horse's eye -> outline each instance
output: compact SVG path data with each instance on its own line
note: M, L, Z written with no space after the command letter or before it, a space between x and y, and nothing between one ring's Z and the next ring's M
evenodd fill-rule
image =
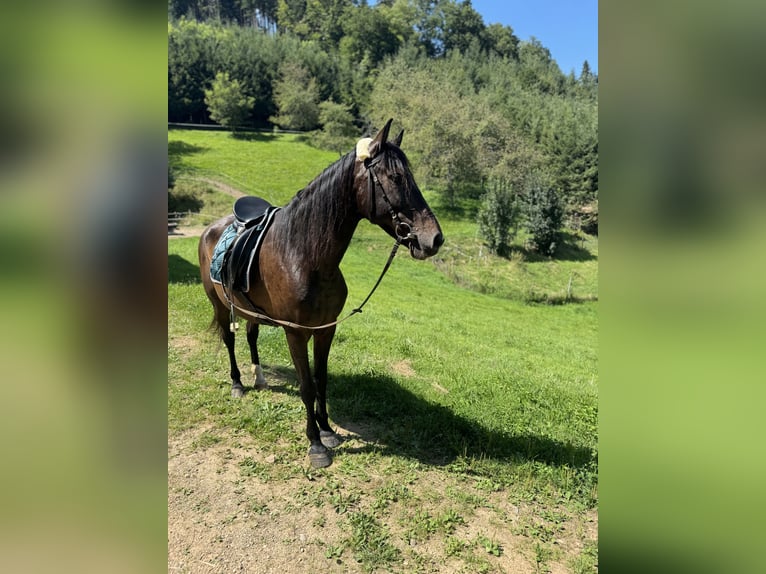
M403 183L403 178L401 174L397 173L395 173L392 178L395 185L399 186Z

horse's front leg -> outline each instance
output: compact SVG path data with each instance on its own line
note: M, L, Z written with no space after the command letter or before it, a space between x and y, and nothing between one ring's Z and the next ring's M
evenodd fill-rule
M311 335L299 330L285 329L289 348L299 382L302 401L306 409L307 420L306 435L310 443L309 458L313 467L317 468L328 467L331 463L331 457L327 447L322 444L315 414L316 387L311 376L308 355L308 341Z
M329 424L326 402L326 395L329 351L337 328L333 326L316 332L314 336L314 378L316 389L316 419L320 429L320 439L323 445L330 448L336 448L342 441L332 429Z

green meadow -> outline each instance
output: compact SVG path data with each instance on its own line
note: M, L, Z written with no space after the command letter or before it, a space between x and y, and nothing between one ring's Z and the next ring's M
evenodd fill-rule
M438 196L423 190L443 227L446 243L437 257L416 262L402 249L364 312L339 325L330 355L328 401L331 420L344 438L329 469L312 470L306 456L305 417L283 331L262 326L258 349L271 390L231 399L226 350L208 328L213 314L199 280L195 237L168 238L168 400L169 452L174 468L184 468L184 459L213 461L226 494L241 511L220 513L202 481L195 488L169 470L169 516L196 516L231 535L271 516L271 527L287 529L276 544L291 544L286 518L306 521L302 540L315 563L334 571L545 572L555 567L571 572L593 572L597 566L596 535L598 490L597 239L569 234L560 258L551 260L527 251L521 238L508 259L491 256L482 245L469 208L458 215L439 208ZM338 156L311 148L296 135L252 134L237 139L225 132L170 130L169 157L176 176L176 189L200 197L201 211L211 218L229 212L232 199L210 186L212 180L282 205ZM358 305L373 285L391 249L391 240L379 229L362 220L341 267L350 290L345 314ZM249 361L242 323L236 349L245 384Z

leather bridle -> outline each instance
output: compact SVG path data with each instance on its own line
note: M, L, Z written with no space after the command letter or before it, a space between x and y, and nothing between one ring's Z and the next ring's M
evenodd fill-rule
M410 225L402 220L394 208L383 185L379 179L375 170L375 166L381 161L383 154L380 154L373 158L368 158L364 160L364 165L367 170L368 178L368 186L370 198L370 220L374 219L376 215L376 207L375 190L376 186L380 188L382 196L394 223L394 232L398 243L415 237L412 233L412 229Z

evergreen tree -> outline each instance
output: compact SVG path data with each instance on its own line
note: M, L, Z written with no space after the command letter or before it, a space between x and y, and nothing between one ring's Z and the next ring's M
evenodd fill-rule
M225 32L219 28L215 28L203 23L182 19L176 24L168 26L168 117L169 121L192 122L201 122L207 119L207 112L204 100L204 87L214 79L215 67L213 59L216 44L225 43Z
M511 241L515 233L515 227L519 211L511 188L506 181L494 180L483 198L478 214L479 231L491 251L499 255L506 255L509 250Z
M563 211L557 193L551 186L539 179L531 181L526 191L526 228L531 235L531 243L537 251L546 255L553 256L560 242L560 234L563 218Z
M580 77L580 81L586 84L590 83L595 79L590 69L590 66L587 60L585 60L582 67Z
M539 91L546 94L561 94L565 83L565 77L552 57L550 51L537 39L532 36L528 42L520 42L519 47L519 58L521 66L519 70L519 74L523 84L526 88Z
M593 73L587 60L584 60L579 79L580 93L590 100L594 101L597 99L598 77Z

